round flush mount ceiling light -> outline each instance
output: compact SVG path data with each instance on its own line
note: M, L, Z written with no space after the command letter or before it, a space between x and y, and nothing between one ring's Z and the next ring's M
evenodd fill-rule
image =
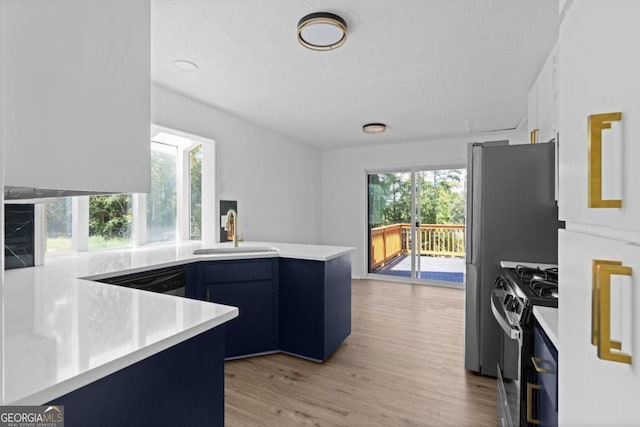
M386 128L386 125L382 123L370 123L363 125L362 129L364 133L369 134L377 134L385 132Z
M297 36L299 43L308 48L314 50L330 50L338 48L345 43L347 36L347 26L345 21L340 17L334 14L326 12L319 12L307 15L298 22Z
M194 71L194 70L198 69L198 65L192 62L185 60L174 60L174 65L178 68L185 71Z

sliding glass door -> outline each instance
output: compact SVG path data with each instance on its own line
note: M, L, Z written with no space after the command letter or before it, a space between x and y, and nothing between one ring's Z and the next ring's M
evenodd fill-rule
M458 168L429 170L419 169L373 172L367 174L368 195L369 257L369 273L412 280L433 281L462 284L464 276L464 212L466 169Z

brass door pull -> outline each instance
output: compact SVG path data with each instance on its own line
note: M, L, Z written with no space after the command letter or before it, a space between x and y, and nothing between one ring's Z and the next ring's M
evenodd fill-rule
M618 199L608 199L606 200L602 198L602 131L605 129L610 129L612 122L621 120L622 116L622 112L616 112L612 113L596 114L588 116L588 208L622 208L622 200Z
M540 420L534 418L533 413L533 402L532 404L533 396L533 390L539 390L542 386L535 384L527 383L527 422L532 424L536 424L536 425L540 424Z
M611 276L616 275L632 276L632 267L622 266L622 262L606 260L593 260L592 295L592 342L597 348L597 353L599 358L605 360L628 364L632 364L632 355L621 352L621 342L611 340L611 325L610 321L611 311Z
M540 367L539 364L539 363L543 361L543 359L538 357L532 356L531 359L532 362L535 370L538 373L545 373L549 372L548 369Z

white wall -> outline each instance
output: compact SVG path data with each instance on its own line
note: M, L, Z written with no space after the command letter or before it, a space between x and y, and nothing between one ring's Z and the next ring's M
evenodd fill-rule
M152 123L158 125L216 140L217 200L238 200L239 231L246 240L304 243L318 243L320 224L321 155L318 150L248 122L222 111L158 86L152 86Z
M520 132L487 134L443 141L430 141L358 148L330 150L322 152L322 217L321 224L322 234L321 243L357 247L352 257L352 275L359 278L364 277L367 271L367 194L366 171L382 169L416 167L431 168L435 166L449 167L466 165L467 149L468 142L477 142L508 139L512 143L529 141L526 131Z

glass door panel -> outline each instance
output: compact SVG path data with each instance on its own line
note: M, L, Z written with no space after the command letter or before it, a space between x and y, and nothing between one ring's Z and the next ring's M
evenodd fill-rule
M411 236L410 229L412 200L411 199L411 172L392 172L390 173L374 173L368 175L368 195L369 207L368 211L369 245L369 273L396 275L410 277L410 259L405 259L411 246ZM401 268L394 268L398 263L402 263Z

